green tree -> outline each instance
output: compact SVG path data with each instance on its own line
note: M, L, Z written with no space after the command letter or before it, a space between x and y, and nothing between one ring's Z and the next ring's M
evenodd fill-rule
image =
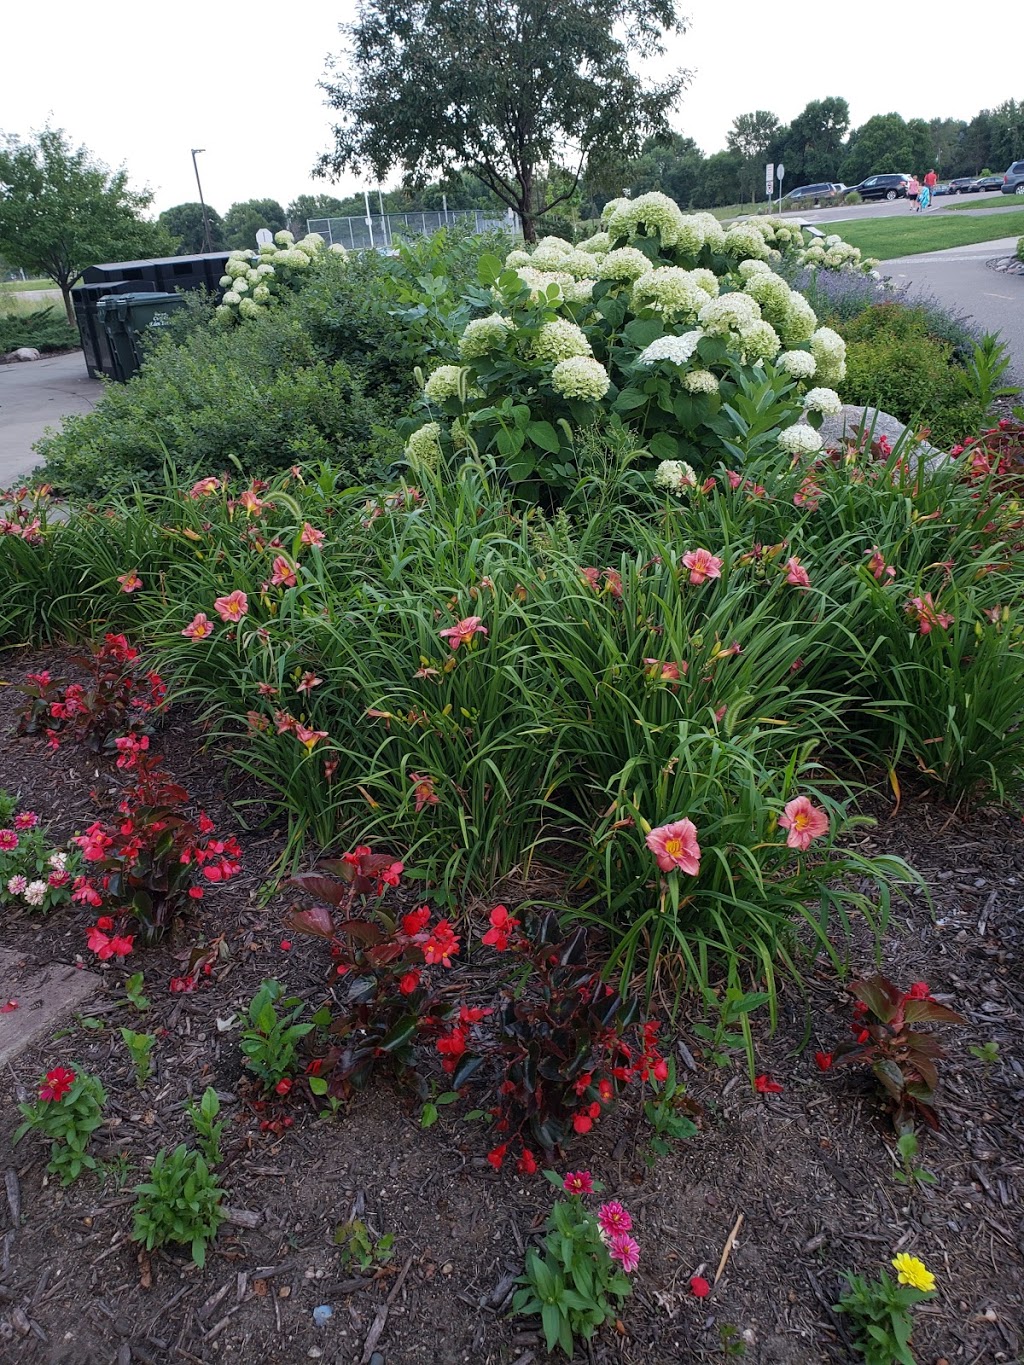
M842 178L848 184L853 184L873 174L886 173L912 173L926 171L927 165L917 164L930 161L930 142L927 125L921 120L912 120L909 125L897 112L883 115L876 115L851 133L847 151L842 164Z
M933 118L928 124L931 143L927 169L934 168L940 177L947 178L966 173L960 170L958 162L960 143L967 126L964 120L955 119Z
M700 208L709 208L727 205L736 201L744 168L743 159L737 152L721 151L710 156L704 161L699 182L694 197L694 206Z
M286 216L289 230L297 237L306 235L307 229L307 220L312 219L346 216L350 216L351 210L346 208L342 200L328 194L303 194L298 196L288 205Z
M666 194L684 208L693 207L706 159L694 140L674 132L666 138L649 139L645 145L640 157L630 168L628 181L632 195L656 191Z
M779 120L771 111L758 110L736 116L726 139L727 150L739 156L742 162L740 181L741 196L745 199L748 194L752 202L763 173L763 167L768 149L779 130Z
M977 175L992 158L993 116L991 111L983 109L969 122L961 138L959 148L959 163L955 172L959 175Z
M225 244L231 249L255 249L257 231L263 227L275 233L284 229L286 225L286 214L282 206L273 199L255 199L232 204L223 218L223 231Z
M674 0L361 0L355 23L342 27L350 45L345 57L334 60L323 86L330 106L339 113L334 147L319 160L317 174L370 173L382 181L397 166L410 187L462 170L470 170L503 203L520 214L526 240L535 240L535 218L571 198L583 173L598 163L636 156L648 135L667 130L667 117L689 79L686 72L674 72L659 83L647 79L630 64L634 59L646 66L664 54L663 35L684 31ZM554 178L549 196L541 196L540 183L550 161L568 169L568 176Z
M786 167L786 183L792 187L805 183L837 180L844 150L843 143L850 126L849 107L847 101L839 96L809 102L801 113L795 117L787 129L780 130L781 146L777 147L775 162L782 160Z
M174 206L160 213L157 221L178 244L174 254L181 255L201 254L206 251L203 206L197 201ZM206 212L210 234L210 250L215 251L224 250L224 226L222 218L216 210L207 205Z
M153 199L149 189L131 190L125 167L112 171L83 146L74 149L65 130L47 126L29 142L10 135L0 145L0 253L11 264L52 280L61 290L69 321L75 323L70 291L88 267L97 263L171 254L174 243L158 225L140 217Z
M1011 163L1024 155L1024 103L1009 99L992 110L991 123L992 128L989 161L995 171L1004 171Z

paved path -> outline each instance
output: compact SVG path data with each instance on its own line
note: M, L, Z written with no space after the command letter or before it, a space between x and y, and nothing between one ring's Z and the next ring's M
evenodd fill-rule
M984 331L998 331L1009 348L1018 378L1024 381L1024 276L994 272L985 265L988 259L1013 255L1018 238L1013 237L888 260L879 269L896 283L934 296L940 303L970 315Z
M0 489L25 476L41 460L31 447L42 437L47 427L58 426L62 418L71 414L88 412L96 403L104 390L99 380L88 378L82 351L42 357L39 361L0 365Z

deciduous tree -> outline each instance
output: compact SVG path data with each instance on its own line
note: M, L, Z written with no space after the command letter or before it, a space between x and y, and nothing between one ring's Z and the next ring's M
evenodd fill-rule
M202 204L197 201L173 206L159 214L158 223L179 243L174 254L183 255L201 254L206 251L203 209ZM220 252L224 247L224 227L222 218L216 210L207 205L206 210L210 230L211 250Z
M275 233L284 229L286 225L286 214L280 203L271 199L256 199L232 204L224 216L223 223L225 244L231 249L255 249L257 231L263 227Z

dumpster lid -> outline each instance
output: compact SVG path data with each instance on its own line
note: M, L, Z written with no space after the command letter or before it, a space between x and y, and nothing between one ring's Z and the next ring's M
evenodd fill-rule
M102 296L98 301L99 305L109 301L130 306L137 304L147 304L180 298L177 293L163 292L133 292Z

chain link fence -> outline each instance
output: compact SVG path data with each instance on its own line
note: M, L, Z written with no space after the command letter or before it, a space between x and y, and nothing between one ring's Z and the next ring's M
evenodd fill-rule
M521 229L519 217L510 210L505 213L482 210L447 210L346 217L312 218L307 220L307 232L321 234L329 245L339 243L348 249L389 249L395 237L406 239L431 234L446 226L468 226L476 233L499 231L518 233Z

